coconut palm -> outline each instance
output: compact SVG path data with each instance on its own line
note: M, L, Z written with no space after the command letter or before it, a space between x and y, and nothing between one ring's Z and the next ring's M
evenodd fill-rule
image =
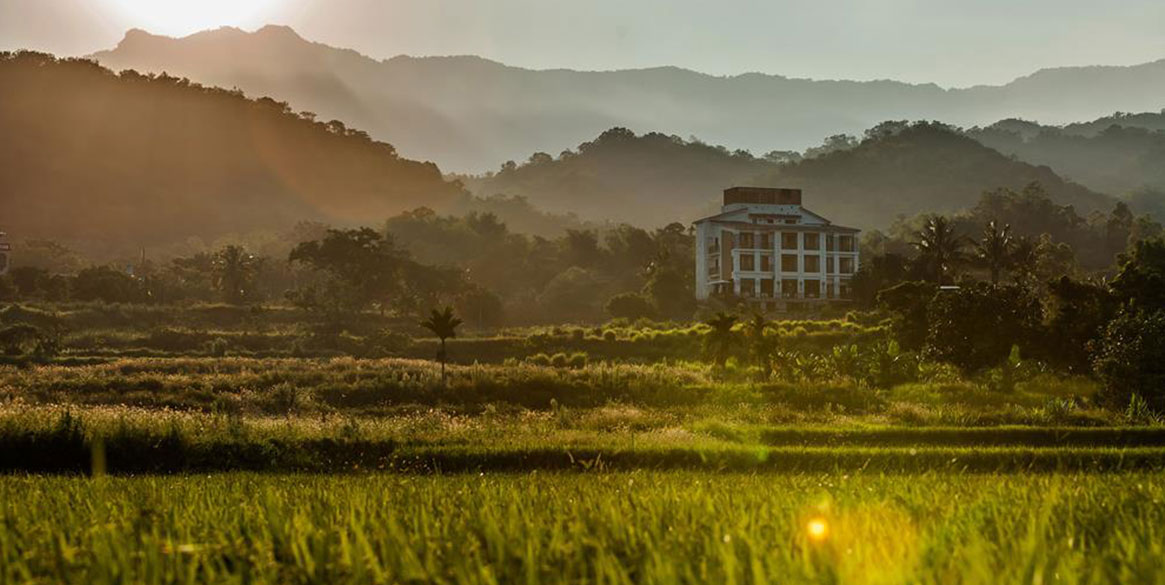
M1014 259L1013 254L1016 247L1016 242L1011 233L1010 225L1005 225L1000 229L996 221L992 218L984 228L982 239L975 244L975 256L989 271L992 284L998 284L1001 273L1012 265Z
M446 342L447 338L456 338L456 328L464 322L455 316L452 307L447 306L442 310L433 309L429 318L419 324L429 330L440 339L440 347L437 357L441 365L442 385L446 383L446 363L447 359Z
M711 357L717 366L724 367L734 347L738 341L732 327L737 323L737 317L719 312L706 323L712 328L706 335L704 339L705 352Z
M744 329L748 344L748 348L752 364L760 368L765 378L771 373L770 358L774 349L772 341L765 334L772 323L767 320L763 314L756 312L751 319L744 323Z
M919 261L922 262L928 274L939 284L949 281L949 276L953 271L956 265L964 259L963 249L966 244L966 240L955 232L954 228L950 221L944 216L936 215L929 218L924 227L918 234L918 240L912 244L919 252Z
M236 245L228 245L213 255L212 266L215 286L222 293L224 302L238 304L253 294L252 287L262 261L246 251L243 247Z

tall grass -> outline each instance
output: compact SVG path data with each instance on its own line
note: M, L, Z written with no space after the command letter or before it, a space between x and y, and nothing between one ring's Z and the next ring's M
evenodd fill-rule
M699 584L824 583L881 584L1159 583L1165 580L1165 489L1162 474L971 476L943 473L904 477L844 474L764 475L636 472L624 473L411 477L376 475L349 477L242 475L84 479L0 477L0 582L140 583L584 583Z

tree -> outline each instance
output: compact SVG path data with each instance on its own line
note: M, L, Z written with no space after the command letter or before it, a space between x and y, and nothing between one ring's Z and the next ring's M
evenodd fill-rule
M1140 309L1151 310L1165 309L1165 240L1159 239L1137 241L1130 253L1122 254L1119 258L1120 269L1111 282L1111 288L1120 301Z
M1042 310L1039 300L1026 289L1016 286L998 286L981 283L974 283L949 291L939 291L927 306L927 337L924 352L928 357L956 365L965 372L972 372L998 364L1008 357L1014 345L1025 350L1037 345L1042 319Z
M500 324L503 320L504 312L502 301L493 293L481 287L471 286L456 297L455 306L458 313L465 316L476 329L482 329Z
M644 288L644 292L656 310L663 318L690 319L695 309L695 298L691 280L680 275L677 271L670 268L662 268L653 270Z
M24 298L29 298L40 295L48 288L51 278L49 273L46 269L32 266L22 266L13 269L9 272L9 276L19 291L20 296Z
M555 321L583 321L595 318L600 315L603 286L596 276L594 272L573 265L552 278L546 285L539 298L539 302L547 313Z
M1013 258L1012 253L1016 244L1011 234L1011 226L1008 224L999 229L996 219L992 219L985 226L981 240L975 243L975 256L989 272L991 284L998 284L1001 273L1012 265Z
M1165 411L1165 311L1125 309L1106 327L1098 345L1093 364L1096 372L1103 383L1101 397L1109 406L1122 407L1129 405L1134 396L1138 396L1157 412Z
M1106 286L1084 281L1077 281L1065 276L1049 283L1049 309L1048 332L1045 342L1040 347L1043 359L1075 373L1086 374L1091 368L1091 346L1103 333L1108 323L1116 312L1118 305L1116 299Z
M748 345L749 357L752 364L761 369L763 378L767 378L771 373L771 357L776 348L772 337L766 334L771 324L762 313L756 312L753 317L744 323L744 330Z
M869 307L875 303L878 293L886 289L899 284L908 279L909 275L908 263L904 257L898 254L888 253L875 255L862 261L860 268L853 278L851 283L854 301L864 307Z
M243 247L236 245L228 245L214 255L212 265L215 289L222 295L223 301L232 304L239 304L255 295L254 281L263 260L247 252Z
M309 286L297 292L296 299L302 306L343 313L356 313L371 305L378 306L382 311L389 306L394 296L402 291L401 272L408 259L407 254L395 247L393 240L369 228L344 230L330 229L322 240L299 243L290 253L289 261L303 264L328 277L321 288Z
M939 215L928 217L923 229L917 235L917 241L912 243L919 253L918 261L923 265L926 272L933 281L940 284L950 282L949 276L955 268L963 259L963 249L966 243L965 239L954 231L954 227L946 217Z
M654 317L655 313L653 305L641 294L633 292L628 292L615 295L608 300L605 307L606 312L613 318L622 318L631 320Z
M927 335L927 309L931 301L935 297L938 287L932 283L921 281L907 281L877 293L877 307L891 315L890 326L891 333L902 349L912 351L920 350L924 346Z
M446 364L447 360L446 339L456 337L456 328L462 324L462 320L454 316L453 308L448 306L441 310L433 309L429 318L422 322L421 325L432 332L440 341L440 347L437 356L441 366L442 385L446 383Z
M86 268L78 273L74 280L73 289L73 298L82 301L103 301L109 303L128 303L143 300L143 291L139 282L132 277L124 273L106 266L96 267Z
M706 322L712 329L705 334L704 341L704 350L717 366L723 368L738 342L733 330L738 318L719 311L714 317Z

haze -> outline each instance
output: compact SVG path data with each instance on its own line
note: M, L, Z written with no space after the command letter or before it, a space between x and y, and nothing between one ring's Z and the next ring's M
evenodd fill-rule
M715 74L732 74L754 71L820 79L893 79L953 87L1003 83L1041 68L1092 64L1125 65L1165 58L1165 2L1134 0L1105 5L1081 0L987 1L915 0L801 2L666 0L563 2L539 0L431 0L424 2L368 0L253 0L241 2L150 2L139 0L0 0L0 49L36 49L63 55L83 55L115 45L129 27L174 36L225 25L255 28L267 23L288 24L310 39L357 50L371 56L475 54L521 67L597 70L673 65Z

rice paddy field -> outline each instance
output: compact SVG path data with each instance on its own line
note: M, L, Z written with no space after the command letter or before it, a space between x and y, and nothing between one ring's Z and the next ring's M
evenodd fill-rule
M633 471L623 472L409 475L382 473L361 475L229 474L95 478L16 476L0 477L0 578L5 582L150 583L975 583L1151 583L1165 581L1165 476L1158 472L1013 474L924 473L898 476L869 473L722 473L706 471Z
M189 357L95 358L0 367L0 583L749 583L1165 583L1165 427L1155 415L1098 408L1089 398L1095 387L1080 379L1033 376L1004 393L936 371L915 382L879 388L836 376L760 385L745 372L717 372L695 362L593 363L565 368L527 363L456 365L444 381L434 363L408 359Z

